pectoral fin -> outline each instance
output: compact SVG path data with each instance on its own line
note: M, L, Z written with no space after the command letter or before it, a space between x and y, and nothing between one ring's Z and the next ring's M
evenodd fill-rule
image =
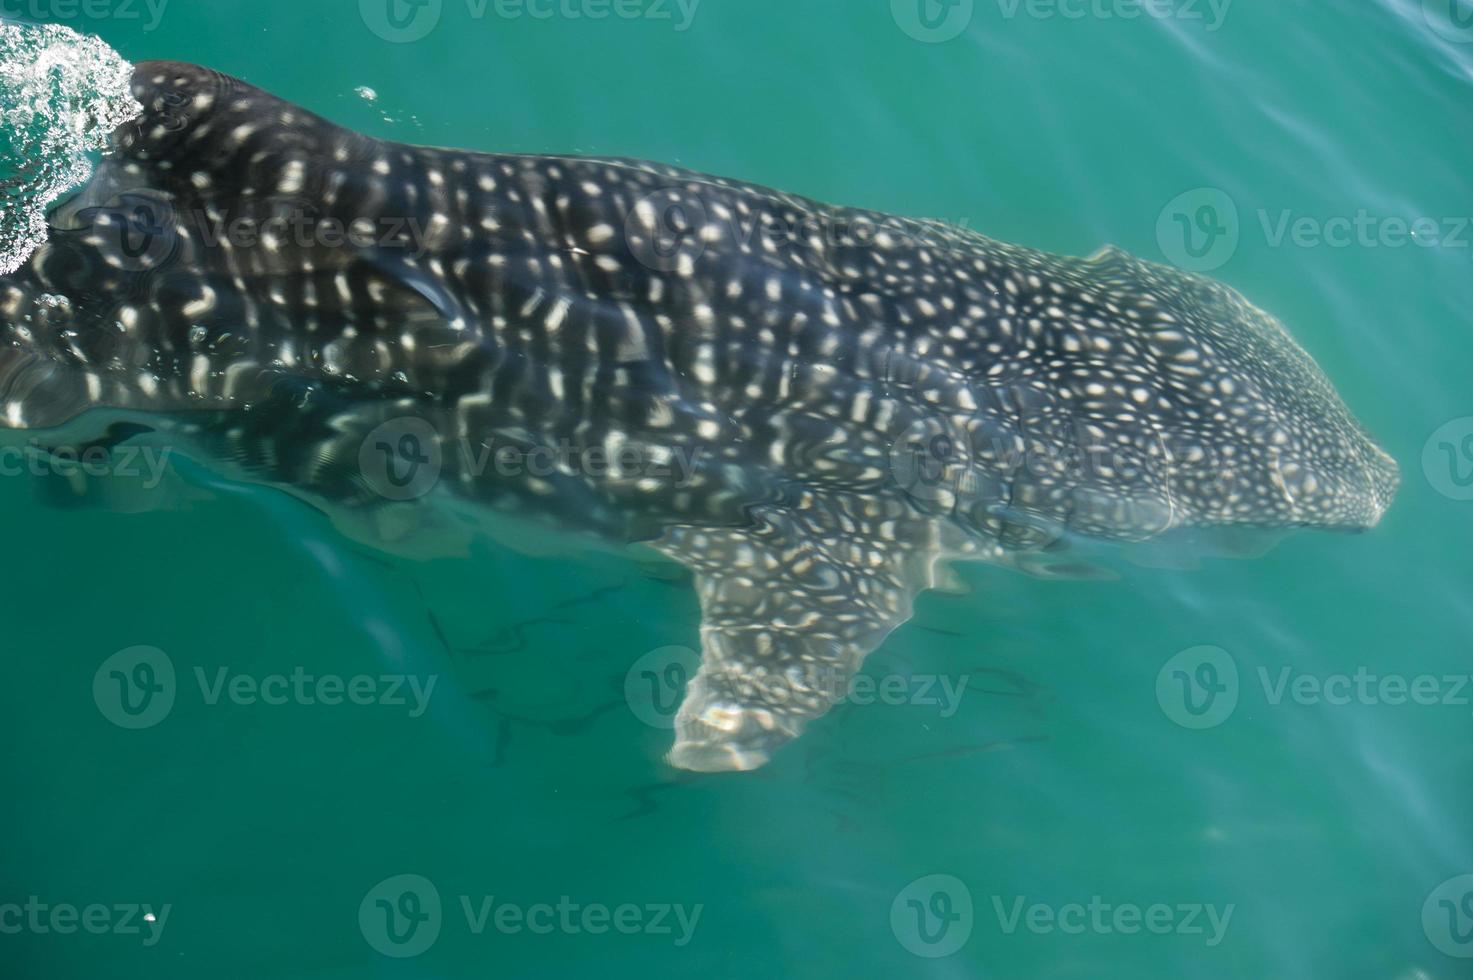
M844 694L866 655L911 616L914 595L934 584L939 549L932 546L933 529L923 519L870 521L828 498L813 498L799 507L769 507L754 511L751 525L738 528L678 528L668 531L654 546L693 570L702 612L702 666L689 684L676 718L676 743L667 759L676 767L700 771L750 770L764 764L776 748L799 735L810 721L823 715Z

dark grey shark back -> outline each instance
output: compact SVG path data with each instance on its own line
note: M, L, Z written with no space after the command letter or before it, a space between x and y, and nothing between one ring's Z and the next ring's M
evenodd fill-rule
M700 769L751 768L818 714L933 580L937 560L967 556L1017 564L1077 537L1135 541L1180 528L1226 525L1367 527L1395 494L1397 472L1278 323L1224 286L1109 249L1087 260L1054 256L931 223L837 207L755 186L633 160L477 154L388 143L353 133L243 83L192 65L144 63L134 81L145 115L116 134L116 149L84 191L54 214L52 239L0 291L8 349L0 357L0 402L12 427L54 426L95 405L158 412L205 453L329 508L377 512L450 501L538 515L621 540L645 540L695 571L702 604L704 661L678 717L674 763Z

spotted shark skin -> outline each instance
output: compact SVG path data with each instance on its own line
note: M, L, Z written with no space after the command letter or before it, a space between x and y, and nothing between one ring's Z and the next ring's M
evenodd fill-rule
M136 413L205 457L356 521L385 549L413 550L426 515L449 509L495 512L654 548L690 569L700 599L702 663L677 714L671 765L702 771L754 769L819 715L951 560L974 559L1036 570L1078 541L1128 543L1210 528L1370 528L1395 496L1400 476L1285 329L1228 287L1108 248L1086 259L1051 255L942 225L829 205L735 181L624 159L483 154L389 143L352 132L247 84L194 65L153 61L136 67L133 90L145 113L120 129L92 181L51 216L50 240L0 286L0 421L14 429L58 427L97 407ZM394 499L366 475L365 460L397 452L434 454L434 486L410 499ZM537 473L488 471L473 451L506 445L571 447L563 465ZM264 233L242 242L221 226L305 216L314 234ZM330 223L362 232L348 241L315 234ZM601 453L620 465L565 465Z

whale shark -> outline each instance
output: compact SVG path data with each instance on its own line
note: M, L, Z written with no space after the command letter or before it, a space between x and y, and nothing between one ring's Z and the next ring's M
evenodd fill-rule
M425 554L501 525L652 549L688 569L700 603L700 660L675 717L670 765L695 771L752 770L826 712L869 654L910 617L917 594L944 583L951 562L980 560L1044 576L1086 574L1093 551L1301 528L1358 531L1374 527L1397 493L1399 470L1348 409L1326 376L1276 319L1217 281L1106 247L1085 258L1050 254L945 224L826 204L748 183L627 158L482 153L397 143L358 133L237 79L189 63L141 62L131 78L141 115L117 127L91 179L49 214L46 241L0 284L0 425L64 433L102 417L92 444L159 438L238 477L279 487L331 516L348 533L392 553Z

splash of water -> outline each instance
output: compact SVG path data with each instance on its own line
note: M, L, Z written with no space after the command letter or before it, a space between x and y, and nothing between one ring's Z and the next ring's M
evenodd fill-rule
M31 25L0 21L0 275L15 271L47 238L46 208L65 192L86 182L94 168L89 154L105 150L112 130L142 113L142 108L130 95L131 66L99 39L56 25Z

